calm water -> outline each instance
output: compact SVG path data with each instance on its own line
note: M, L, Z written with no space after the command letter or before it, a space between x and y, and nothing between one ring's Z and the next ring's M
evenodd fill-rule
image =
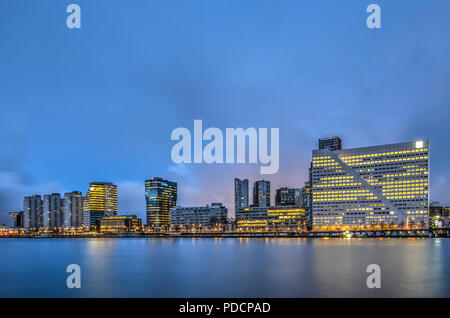
M0 239L0 297L215 297L446 297L450 297L450 239L290 239ZM66 265L75 263L80 265L82 272L82 289L67 289L66 284ZM373 263L381 265L381 289L369 290L366 286L366 266Z

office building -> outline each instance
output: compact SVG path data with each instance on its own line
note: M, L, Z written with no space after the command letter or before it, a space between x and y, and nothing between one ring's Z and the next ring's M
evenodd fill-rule
M65 228L72 227L77 228L82 227L83 223L83 197L81 191L75 191L71 192L64 193L63 205L64 213L64 217L63 224Z
M327 148L317 150L313 150L312 175L312 205L313 231L326 231L400 229L428 229L429 165L429 147L427 139L413 142L332 151Z
M135 215L125 215L123 216L111 216L105 217L98 221L98 227L100 232L105 233L110 233L133 232L139 232L142 228L142 220Z
M170 212L170 222L171 228L178 229L188 229L194 227L199 229L203 228L205 229L215 227L217 223L223 225L227 224L228 212L227 208L220 203L213 203L210 205L195 207L177 207L173 208Z
M235 214L238 209L245 208L249 206L249 183L248 179L241 180L235 177L234 181L234 185L235 207Z
M8 214L13 217L13 228L24 228L24 212L22 211L18 212L9 212Z
M302 192L300 188L288 188L284 187L276 190L275 201L275 205L278 206L295 206L293 205L301 206L303 205L303 201Z
M248 208L240 209L236 215L236 219L238 230L245 231L304 231L306 228L306 210L295 206L286 206L264 207L252 206Z
M340 137L334 136L335 137L331 136L327 138L323 138L319 139L319 149L327 149L331 151L340 150L342 149L342 141Z
M43 228L43 217L42 200L40 195L35 195L29 196L24 197L24 227L31 230L38 230Z
M43 195L43 227L53 229L61 228L63 225L63 207L61 197L59 193L52 193L54 194Z
M269 207L271 202L270 197L270 181L261 180L259 181L254 182L253 195L253 204L254 206L263 207Z
M168 228L170 223L170 210L176 206L177 198L177 183L162 179L163 178L154 177L145 181L146 215L147 213L147 226L157 230Z
M94 182L90 184L89 189L83 202L83 224L87 227L93 227L97 226L99 220L103 218L117 215L117 186L109 182Z

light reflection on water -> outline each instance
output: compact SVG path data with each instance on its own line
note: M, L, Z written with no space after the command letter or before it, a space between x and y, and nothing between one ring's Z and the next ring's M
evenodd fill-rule
M350 239L272 238L207 239L152 238L144 239L0 239L0 296L5 297L217 297L450 297L450 280L447 268L450 268L450 239ZM82 271L82 288L70 290L65 285L67 274L64 268L71 263L79 264ZM366 284L366 266L373 263L381 266L381 289L367 289Z

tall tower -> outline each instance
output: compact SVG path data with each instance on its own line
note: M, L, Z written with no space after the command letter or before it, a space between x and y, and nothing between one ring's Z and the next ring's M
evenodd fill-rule
M37 230L43 227L42 199L40 195L34 195L30 196L24 197L24 227L28 229L33 229Z
M253 204L260 207L269 207L270 205L270 181L260 180L261 181L257 181L254 183L253 194Z
M73 227L77 228L82 226L83 222L83 197L81 191L75 191L69 192L64 194L64 219L63 223L64 227Z
M177 198L177 183L162 179L163 178L154 177L145 181L146 215L147 213L147 226L157 229L161 229L169 227L170 219L170 210L176 206Z
M234 185L235 207L235 214L238 209L247 208L249 205L249 195L248 186L249 182L248 179L241 180L235 177L234 181Z
M96 226L98 221L104 217L117 215L117 186L111 183L107 182L94 182L90 184L89 189L83 202L83 224L88 227Z
M49 228L53 229L62 227L63 223L63 208L61 200L61 197L59 193L54 193L52 194L44 195L43 200L43 228Z

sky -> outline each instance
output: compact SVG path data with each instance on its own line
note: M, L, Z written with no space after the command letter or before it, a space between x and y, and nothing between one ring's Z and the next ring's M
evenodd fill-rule
M349 148L401 142L429 138L431 155L431 199L450 205L450 149L448 140L450 135L450 2L446 0L413 1L399 0L380 1L336 0L307 1L295 0L132 0L70 0L1 0L0 5L0 146L0 223L12 224L7 212L23 210L23 196L78 190L86 193L90 181L110 181L118 185L119 214L134 213L145 219L144 180L156 176L179 182L179 205L193 206L222 202L233 212L233 183L235 177L271 181L272 192L282 186L301 187L307 179L308 165L319 138L338 134L343 140L343 148ZM259 164L174 164L171 159L171 131L180 126L192 130L195 119L202 119L204 128L280 128L280 168L276 175L260 175ZM71 2L81 6L81 29L68 29L66 8ZM366 6L376 2L381 8L381 29L368 29Z

